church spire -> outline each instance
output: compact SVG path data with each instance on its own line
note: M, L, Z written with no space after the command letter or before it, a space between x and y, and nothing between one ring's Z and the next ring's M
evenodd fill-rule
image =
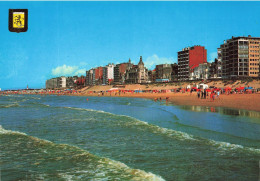
M140 60L138 64L138 65L142 65L140 64L144 65L143 61L142 60L142 56L140 56Z

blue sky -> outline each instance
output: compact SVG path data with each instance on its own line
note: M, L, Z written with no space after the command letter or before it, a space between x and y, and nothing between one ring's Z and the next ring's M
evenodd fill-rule
M217 57L217 49L224 40L229 39L233 36L244 36L251 35L260 38L260 16L259 12L260 2L0 2L0 89L11 89L26 88L27 84L32 88L44 88L46 79L63 75L85 74L85 70L98 66L104 66L110 63L119 63L127 61L130 57L133 62L138 63L139 56L142 56L146 66L151 70L156 64L177 62L177 52L186 46L200 45L205 46L208 52L208 62ZM28 32L24 33L13 33L8 31L8 9L22 9L27 8L29 12Z

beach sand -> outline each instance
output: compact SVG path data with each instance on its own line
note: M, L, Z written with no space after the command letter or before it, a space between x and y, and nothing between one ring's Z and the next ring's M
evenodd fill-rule
M189 92L183 93L176 93L170 92L168 93L125 93L118 94L112 93L111 96L126 97L146 98L151 99L160 98L160 97L164 100L169 97L168 101L176 105L183 105L204 106L223 107L256 111L260 111L260 92L252 94L229 94L231 95L221 94L219 99L215 99L214 102L210 101L210 97L208 95L207 99L197 99L197 93L193 92L191 95ZM181 87L186 88L189 84L192 88L196 84L202 83L200 81L194 82L183 82L163 84L154 84L144 85L136 84L124 85L123 87L119 87L119 89L124 90L157 90L176 89ZM241 80L235 81L224 81L218 80L220 81L209 81L206 83L210 86L214 86L220 88L230 87L233 89L240 86L245 87L251 86L255 89L260 88L260 80L254 80L250 82L242 81ZM109 85L104 86L92 86L81 90L82 93L79 95L88 96L98 96L98 95L98 93L93 93L93 91L107 91L116 86ZM110 96L110 93L105 93L104 96ZM99 96L103 95L101 93Z
M165 100L167 96L168 97L170 97L168 101L176 105L185 105L204 106L223 107L248 110L255 111L259 111L260 113L260 93L248 94L228 94L230 95L222 94L220 96L218 100L218 98L213 101L210 100L210 96L209 95L206 99L202 99L198 98L196 92L193 92L191 95L189 92L183 93L174 93L170 92L170 93L123 93L119 94L111 93L112 98L113 97L127 97L144 98L151 99L160 98L160 96L162 100ZM94 93L93 93L83 93L82 96L100 96L101 98L102 94ZM110 96L110 93L105 93L103 96Z

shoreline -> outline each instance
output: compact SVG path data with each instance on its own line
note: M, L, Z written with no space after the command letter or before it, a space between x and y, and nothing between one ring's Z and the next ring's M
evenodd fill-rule
M160 101L159 99L166 100L166 97L168 97L168 103L172 103L173 105L182 106L192 106L215 107L219 107L236 109L241 110L253 111L260 112L260 92L251 94L228 94L230 95L224 94L220 94L219 99L217 98L213 101L211 101L209 96L205 99L198 98L196 92L191 93L189 92L185 92L183 93L179 92L157 93L150 93L146 92L138 93L132 93L128 92L124 93L114 92L105 92L103 96L102 93L92 93L82 92L80 93L62 93L64 94L56 93L43 93L45 94L39 93L38 94L32 93L28 93L34 95L55 95L59 96L62 95L73 96L106 97L128 97L150 99L154 100L157 99Z
M166 97L169 97L168 102L178 106L195 106L216 107L231 108L236 109L240 109L249 111L253 111L260 112L260 95L259 93L251 94L232 94L228 95L224 94L221 94L219 100L218 98L213 101L211 101L208 95L206 99L197 98L196 93L196 92L191 94L189 93L135 93L118 94L112 93L111 96L110 95L110 93L106 93L103 95L96 93L86 94L88 93L80 94L71 94L71 96L80 96L101 97L123 97L151 99L153 100L157 98L159 102L159 100L160 96L162 100L166 100Z

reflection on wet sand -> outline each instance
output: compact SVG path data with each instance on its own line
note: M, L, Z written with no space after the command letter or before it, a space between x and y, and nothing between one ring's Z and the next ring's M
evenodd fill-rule
M179 106L181 109L193 111L198 112L216 112L221 114L237 116L245 116L255 118L260 118L260 112L252 111L243 110L237 109L233 109L220 107L216 107L198 106L194 106L182 105L184 106Z

